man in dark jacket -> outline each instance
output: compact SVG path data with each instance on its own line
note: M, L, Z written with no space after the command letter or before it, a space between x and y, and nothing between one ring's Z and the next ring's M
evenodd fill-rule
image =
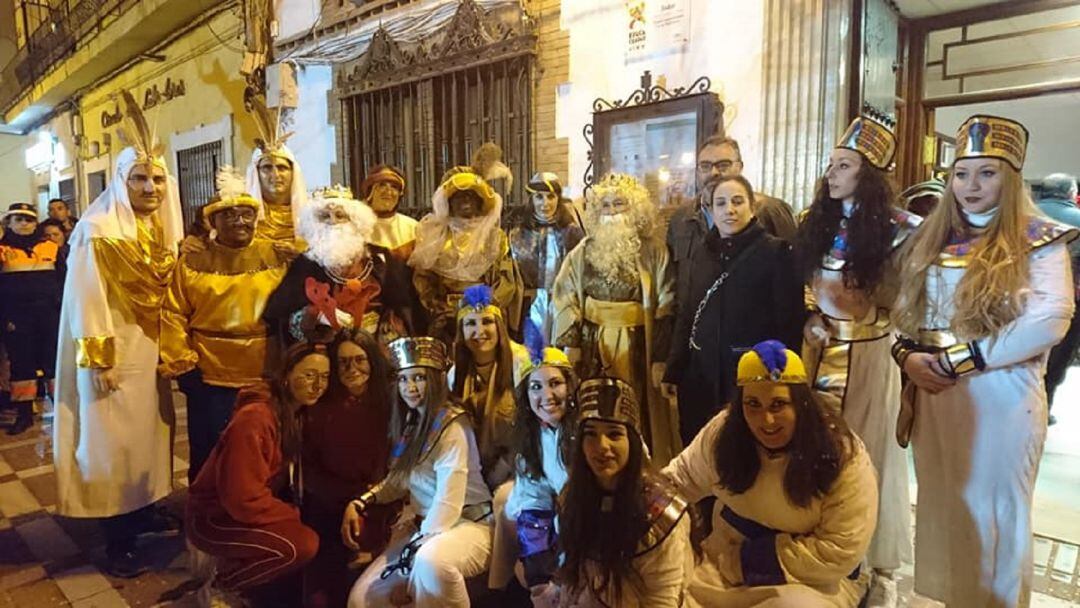
M666 240L676 278L676 301L679 305L687 297L691 268L688 262L695 249L700 246L711 227L711 217L698 204L684 207L674 213L668 225ZM698 152L697 179L699 194L708 179L713 176L727 177L741 175L744 167L738 142L731 138L717 135L707 139ZM767 233L790 242L794 239L797 227L792 208L784 201L755 191L753 212L758 222Z

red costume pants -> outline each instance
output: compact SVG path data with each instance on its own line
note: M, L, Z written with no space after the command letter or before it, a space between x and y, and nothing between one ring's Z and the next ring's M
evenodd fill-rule
M224 515L206 516L189 514L187 534L192 543L199 549L217 558L216 583L223 588L241 591L262 585L302 567L312 560L318 550L319 540L315 532L297 519L260 526L239 523Z

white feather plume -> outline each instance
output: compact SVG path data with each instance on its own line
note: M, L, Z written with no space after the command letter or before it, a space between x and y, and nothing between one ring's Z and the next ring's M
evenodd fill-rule
M222 199L233 198L245 194L246 188L245 178L237 169L229 165L223 165L219 169L215 178L215 184L219 195Z

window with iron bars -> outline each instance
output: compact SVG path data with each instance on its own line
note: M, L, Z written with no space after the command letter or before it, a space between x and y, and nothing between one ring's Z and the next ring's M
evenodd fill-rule
M434 75L341 98L341 111L346 180L359 197L359 188L368 169L379 164L392 164L404 172L408 183L398 211L419 218L430 210L432 195L445 171L454 166L470 164L472 155L484 142L493 141L503 149L503 160L513 171L515 182L508 192L504 185L494 184L504 199L504 212L527 201L524 188L532 166L531 137L533 56L526 54L480 65L448 70Z

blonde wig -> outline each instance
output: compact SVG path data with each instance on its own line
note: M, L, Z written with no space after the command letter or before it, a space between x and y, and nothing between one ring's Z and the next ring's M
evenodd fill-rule
M958 284L954 296L955 306L949 329L959 340L967 341L997 334L1022 312L1029 289L1029 245L1026 233L1030 218L1040 215L1029 196L1020 173L1004 162L998 161L1002 182L998 210L980 238L975 240L964 275ZM928 270L953 236L972 238L974 229L966 222L952 188L955 165L950 171L944 196L923 223L919 231L907 240L900 253L901 273L900 291L894 311L894 320L898 328L907 335L916 336L923 323L927 304L926 279Z

